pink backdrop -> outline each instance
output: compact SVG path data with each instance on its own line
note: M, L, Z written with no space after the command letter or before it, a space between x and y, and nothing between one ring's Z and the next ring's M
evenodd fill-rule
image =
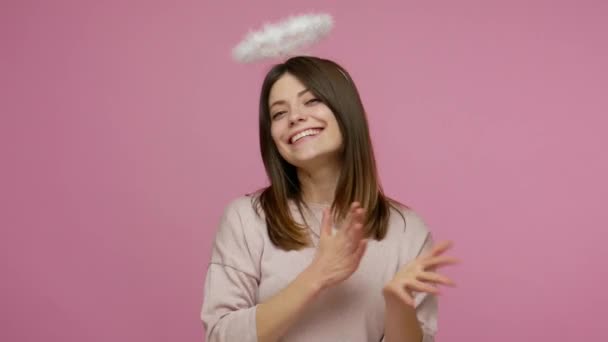
M266 184L257 146L256 112L259 87L269 63L241 66L230 60L230 49L251 27L295 13L324 10L335 16L335 31L311 52L337 60L352 72L368 110L383 183L387 193L413 206L426 220L438 239L449 238L457 242L453 253L465 262L449 271L460 287L445 292L441 305L439 341L608 341L606 329L606 221L607 176L608 78L608 7L605 1L530 1L332 2L315 0L290 4L278 1L6 1L0 5L1 134L0 341L200 341L203 333L199 318L203 280L212 239L221 211L230 199Z

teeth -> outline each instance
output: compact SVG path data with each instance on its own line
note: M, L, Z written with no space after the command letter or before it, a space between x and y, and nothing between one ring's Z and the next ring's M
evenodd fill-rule
M291 143L294 143L300 139L304 137L318 134L322 130L318 129L309 129L307 130L306 130L297 134L291 138Z

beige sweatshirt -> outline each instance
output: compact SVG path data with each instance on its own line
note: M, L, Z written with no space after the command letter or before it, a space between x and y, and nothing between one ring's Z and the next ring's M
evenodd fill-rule
M276 248L269 239L263 216L258 217L252 205L252 197L244 196L232 201L227 207L221 219L214 243L204 287L204 296L201 316L208 342L256 342L256 305L265 301L284 288L312 262L315 252L314 246L297 251L286 251ZM357 271L344 282L321 293L281 340L289 342L374 342L383 340L385 307L382 291L383 286L392 279L398 269L432 245L432 239L422 219L412 210L404 209L405 222L396 211L392 211L387 235L382 241L370 240L367 250ZM424 342L432 342L437 329L437 317L438 305L436 296L419 293L415 296L417 314L424 333ZM321 217L324 205L313 205L303 214L309 224L314 245L318 244ZM295 219L303 223L303 219L294 204L290 204Z

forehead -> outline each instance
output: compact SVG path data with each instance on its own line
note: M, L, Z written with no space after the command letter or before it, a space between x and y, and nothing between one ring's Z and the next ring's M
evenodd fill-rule
M296 96L296 95L307 87L298 79L294 76L288 73L286 73L279 78L273 85L271 88L268 101L271 103L275 101L288 99Z

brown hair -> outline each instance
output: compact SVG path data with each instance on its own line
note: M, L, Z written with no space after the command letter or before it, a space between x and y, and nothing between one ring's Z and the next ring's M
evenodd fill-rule
M272 67L265 77L262 87L259 108L259 134L262 159L270 182L269 186L261 190L254 200L254 205L258 211L263 210L270 239L274 245L285 250L298 250L310 244L308 231L295 222L290 211L288 201L293 199L301 213L303 203L296 168L282 158L271 136L271 119L268 100L271 88L278 79L286 73L293 75L332 110L336 118L343 138L342 159L343 163L332 207L333 216L339 221L345 217L352 202L357 201L366 209L367 217L365 228L366 237L381 240L386 236L391 206L401 214L399 207L406 207L383 194L379 180L365 111L356 87L347 71L336 63L330 60L307 56L297 56Z

